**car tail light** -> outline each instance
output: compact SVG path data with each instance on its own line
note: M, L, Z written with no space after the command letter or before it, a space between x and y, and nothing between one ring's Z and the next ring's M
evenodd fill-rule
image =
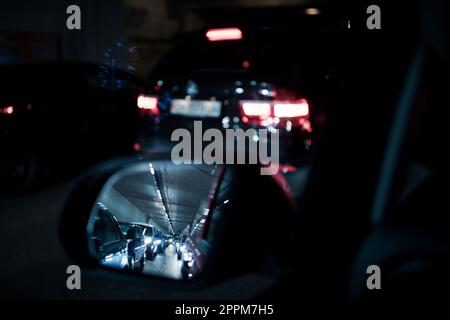
M206 33L206 37L207 37L209 41L217 41L236 40L240 40L243 38L242 31L238 28L222 28L218 29L209 29Z
M279 101L274 102L274 116L280 118L289 118L304 117L309 115L309 107L308 102L304 99L293 102L288 102L290 101L285 102Z
M261 119L265 119L271 116L271 104L267 102L247 101L241 101L241 107L244 114L246 116L249 118L257 117Z
M10 115L14 113L14 107L12 106L7 106L3 108L0 108L0 114L6 114Z
M311 128L306 128L309 123L308 119L309 113L309 105L306 99L301 99L294 101L287 100L267 101L240 101L240 104L242 116L242 121L245 123L251 123L264 126L268 126L273 124L277 126L286 124L290 126L292 125L292 121L295 120L294 123L304 127L304 130L311 131Z
M137 105L140 109L153 110L157 110L158 106L158 98L154 96L140 95L139 96L137 100Z

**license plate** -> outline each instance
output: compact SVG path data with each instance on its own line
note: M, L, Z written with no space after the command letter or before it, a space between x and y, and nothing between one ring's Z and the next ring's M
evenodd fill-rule
M222 105L220 101L200 100L173 99L171 104L170 113L176 115L180 115L188 117L211 117L216 118L220 116L221 112L221 107Z

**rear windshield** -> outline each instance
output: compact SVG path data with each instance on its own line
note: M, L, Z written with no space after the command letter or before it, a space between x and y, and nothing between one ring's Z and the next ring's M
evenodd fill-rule
M154 235L154 231L153 227L146 227L145 231L145 235L148 236L152 236Z
M294 83L303 78L312 62L312 45L309 41L281 33L264 33L241 40L210 42L203 38L192 40L187 40L174 47L172 51L164 57L151 76L152 79L160 78L164 79L183 79L192 77L198 78L212 78L216 77L234 79L268 81L285 83Z

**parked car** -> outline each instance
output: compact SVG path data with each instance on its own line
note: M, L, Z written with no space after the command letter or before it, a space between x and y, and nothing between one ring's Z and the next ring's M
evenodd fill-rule
M145 94L139 95L138 104L149 135L170 133L176 128L192 129L194 120L202 120L203 127L211 127L223 129L234 128L268 128L280 132L281 155L302 155L310 148L312 128L310 118L314 102L314 84L317 84L320 64L317 56L312 55L310 48L315 46L316 42L300 35L290 28L270 28L238 26L231 28L204 29L186 34L160 62L149 76Z
M163 234L157 234L155 237L155 244L157 249L157 253L159 254L163 254L164 253L166 248L167 248L167 240Z
M132 223L143 227L144 240L146 247L146 259L149 260L153 260L156 256L158 252L157 251L157 246L155 243L156 228L153 225L141 223Z
M181 260L182 256L182 250L181 248L185 239L185 237L183 236L176 236L174 240L176 253L177 257L177 260Z
M144 232L144 228L138 225L122 222L120 222L121 228L122 229L126 239L128 240L128 258L129 262L130 270L136 272L141 272L144 270L146 259L146 249L147 247L145 243Z
M93 236L91 240L93 240L95 254L102 265L118 269L129 270L130 266L129 261L129 248L128 241L122 233L116 218L106 209L97 205L95 208L96 212L94 216L93 231Z
M34 187L73 176L88 166L111 157L134 153L134 144L139 133L139 117L136 105L136 98L142 84L138 79L127 73L116 70L114 76L119 83L113 87L104 86L100 76L101 70L100 65L84 63L43 63L39 64L12 65L0 66L0 141L0 196L5 193L14 194L29 190Z

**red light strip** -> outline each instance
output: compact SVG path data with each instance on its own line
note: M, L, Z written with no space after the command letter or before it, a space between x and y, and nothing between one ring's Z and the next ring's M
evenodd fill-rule
M207 31L206 36L207 37L209 41L219 41L236 40L240 40L243 38L242 31L238 28L223 28L219 29L211 29Z

